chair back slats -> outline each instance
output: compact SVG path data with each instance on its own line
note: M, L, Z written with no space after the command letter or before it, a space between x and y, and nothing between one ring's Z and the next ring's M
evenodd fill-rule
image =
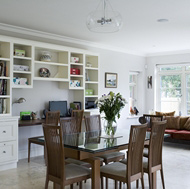
M77 118L77 124L80 129L82 128L82 122L84 111L85 110L72 110L72 117L73 117Z
M55 125L43 124L43 128L45 140L45 142L47 150L47 171L48 175L54 176L54 177L62 179L64 178L64 147L62 137L61 129L60 127Z
M153 167L158 165L162 163L162 148L164 136L165 129L166 127L166 122L168 121L158 121L156 122L152 122L151 134L150 138L149 151L149 166Z
M144 125L132 125L131 128L130 133L129 146L127 156L127 176L129 179L129 177L142 172L142 161L144 144L147 127L147 124L142 124Z
M163 120L163 116L159 115L144 114L143 113L143 117L140 117L139 120L140 123L148 123L148 127L151 127L152 126L152 122L157 121L162 121Z
M100 115L93 115L89 116L85 116L85 121L86 131L94 131L101 130L101 124Z
M81 132L81 127L80 129L77 123L78 119L74 117L68 117L70 118L65 118L61 119L60 124L60 125L62 128L63 135L66 134L78 133Z
M60 121L60 111L49 111L47 112L46 113L46 124L52 124L57 126Z

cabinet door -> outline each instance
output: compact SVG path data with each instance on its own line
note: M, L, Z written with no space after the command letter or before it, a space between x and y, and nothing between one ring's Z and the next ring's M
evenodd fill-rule
M17 158L17 141L11 141L9 142L1 142L0 145L0 163L6 162L9 161L16 160Z
M17 128L16 121L0 121L0 142L7 141L16 140L17 138L17 131L18 133Z

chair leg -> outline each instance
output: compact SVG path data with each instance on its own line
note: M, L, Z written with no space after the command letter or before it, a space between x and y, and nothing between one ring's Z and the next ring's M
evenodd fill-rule
M79 189L82 189L82 180L79 184Z
M116 179L115 182L115 189L118 189L118 183Z
M103 177L101 175L101 189L104 189Z
M105 178L106 182L106 189L108 189L108 178Z
M131 184L129 180L127 183L127 189L131 189Z
M148 174L149 184L149 189L152 189L153 184L152 186L152 180L153 176L152 178L152 173L149 172Z
M119 189L123 188L122 187L122 182L120 180L119 185Z
M48 179L47 175L46 175L45 188L46 189L48 189L49 180Z
M30 152L31 144L30 140L28 140L28 164L30 161Z
M140 179L136 180L136 188L138 189L139 187L139 180Z
M144 177L142 173L141 181L142 189L144 189Z
M165 189L164 177L163 173L163 169L160 170L161 176L162 181L163 189Z

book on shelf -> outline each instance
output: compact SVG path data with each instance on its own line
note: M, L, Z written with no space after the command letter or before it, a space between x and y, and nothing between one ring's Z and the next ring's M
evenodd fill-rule
M7 95L7 80L5 79L0 79L0 95Z
M4 76L7 77L8 75L8 71L7 62L5 61L0 61L0 76Z
M1 98L0 101L0 114L6 114L7 112L7 108L6 103L7 105L7 99L5 99Z

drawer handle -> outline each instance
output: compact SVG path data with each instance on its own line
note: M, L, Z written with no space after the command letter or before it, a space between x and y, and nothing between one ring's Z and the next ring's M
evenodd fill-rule
M6 151L3 151L3 153L6 153Z
M3 133L6 133L6 131L3 131Z

